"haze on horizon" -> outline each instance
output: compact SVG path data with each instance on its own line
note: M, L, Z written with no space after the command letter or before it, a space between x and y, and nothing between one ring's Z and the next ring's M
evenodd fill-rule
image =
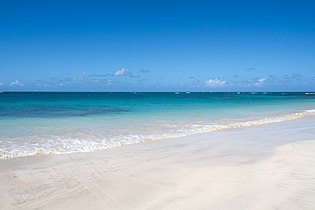
M0 91L315 91L315 2L306 0L298 1L196 1L51 1L13 1L0 2Z

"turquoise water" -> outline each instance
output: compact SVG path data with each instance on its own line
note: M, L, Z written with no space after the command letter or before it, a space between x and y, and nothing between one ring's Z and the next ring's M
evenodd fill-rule
M222 129L251 126L284 121L314 115L315 103L315 95L307 93L37 93L0 93L0 158L34 155L34 154L84 152L100 149L106 149L122 145L189 135L204 132L209 132Z

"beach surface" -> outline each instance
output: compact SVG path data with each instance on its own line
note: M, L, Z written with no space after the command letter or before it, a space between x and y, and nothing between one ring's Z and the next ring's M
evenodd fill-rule
M262 210L279 209L287 210L296 209L311 210L315 209L315 117L307 118L272 124L242 128L231 129L179 138L128 145L111 149L85 153L77 153L58 155L42 155L4 160L0 160L0 209L123 209L213 209L228 210L239 209Z

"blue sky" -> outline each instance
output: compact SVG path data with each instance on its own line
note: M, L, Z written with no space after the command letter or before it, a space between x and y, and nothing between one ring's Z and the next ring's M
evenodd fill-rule
M0 90L5 91L27 90L50 91L315 91L315 1L198 1L118 1L7 1L1 0L0 5Z

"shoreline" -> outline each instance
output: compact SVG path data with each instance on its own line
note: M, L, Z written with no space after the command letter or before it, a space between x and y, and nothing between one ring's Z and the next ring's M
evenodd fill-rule
M171 140L178 138L189 138L194 136L203 134L207 135L213 132L232 129L238 129L285 122L295 120L306 118L311 118L315 116L315 109L307 109L279 115L274 115L251 119L252 118L235 121L215 123L213 124L193 124L186 128L177 128L180 130L165 131L165 133L151 134L135 134L116 136L112 137L115 139L104 139L100 137L88 140L77 138L55 139L56 140L49 139L43 140L43 142L36 141L32 143L24 142L19 139L12 140L3 144L3 148L0 152L0 160L40 155L61 154L68 154L80 152L95 152L93 151L112 149L126 145L144 143L152 141Z
M12 159L0 160L0 209L210 209L310 209L315 209L315 202L313 198L315 194L315 168L312 164L315 160L315 121L314 117L310 117L280 123L225 130L175 139L148 142L140 144L126 145L108 150L102 150L86 153L77 153L57 155L42 155Z

